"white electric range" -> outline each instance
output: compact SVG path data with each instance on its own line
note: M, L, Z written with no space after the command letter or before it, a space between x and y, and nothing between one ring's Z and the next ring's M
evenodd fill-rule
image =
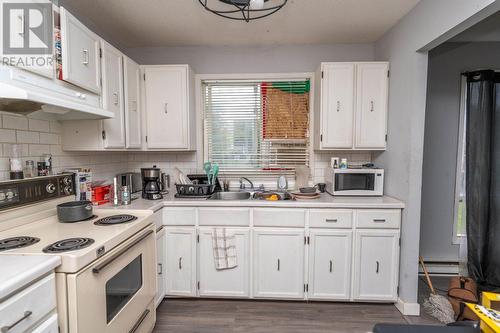
M154 304L156 288L156 246L155 227L152 222L152 211L115 211L94 209L95 216L87 220L73 223L62 223L58 221L56 208L57 204L73 200L73 196L65 196L63 191L46 201L40 193L46 185L47 181L58 184L57 178L52 181L48 177L42 184L40 179L36 183L23 182L18 185L12 181L7 184L0 183L0 194L7 191L16 191L17 185L17 193L4 196L18 199L10 205L0 202L3 209L0 213L0 255L36 255L59 256L62 264L56 268L57 306L60 333L108 332L112 333L135 332L152 332L156 318ZM36 188L31 193L38 193L38 199L26 198L27 188Z

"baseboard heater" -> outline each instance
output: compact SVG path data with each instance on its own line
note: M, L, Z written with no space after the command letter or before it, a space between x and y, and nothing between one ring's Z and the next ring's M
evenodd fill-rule
M436 275L444 275L442 276L451 275L458 275L459 273L459 262L453 261L425 261L425 264L429 273L429 274ZM419 274L423 274L422 266L421 268L419 265Z

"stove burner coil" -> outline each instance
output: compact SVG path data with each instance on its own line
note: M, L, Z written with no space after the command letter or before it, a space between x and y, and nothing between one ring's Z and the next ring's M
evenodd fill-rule
M124 215L118 215L108 216L100 219L94 222L95 225L100 225L104 226L109 225L113 225L131 222L137 219L138 218L132 215L122 214Z
M70 238L68 239L60 240L44 248L43 251L45 253L58 253L77 250L85 248L93 244L94 240L90 238Z
M40 241L40 239L38 238L26 236L21 236L17 237L14 237L0 240L0 251L1 251L20 248L26 247L36 243Z

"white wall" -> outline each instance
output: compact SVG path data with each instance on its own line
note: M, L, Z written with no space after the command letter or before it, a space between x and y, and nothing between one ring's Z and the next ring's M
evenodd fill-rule
M427 54L417 52L423 48L436 46L485 17L494 13L500 8L500 1L488 0L422 0L419 4L375 44L375 60L391 61L388 136L388 151L375 157L375 163L382 165L387 170L386 193L398 197L406 202L406 207L403 213L401 258L400 265L400 301L397 306L406 314L418 313L419 309L417 302L419 238L420 230L421 188L425 110L427 75Z
M438 261L459 261L459 246L452 243L454 216L456 169L459 128L461 77L460 73L470 70L479 69L500 69L500 42L492 43L446 43L432 50L429 54L429 64L425 129L424 155L423 164L420 252L425 260Z
M210 47L206 46L135 48L126 50L128 55L141 64L190 64L197 74L257 73L308 72L314 72L322 61L369 61L374 59L374 44L334 44L332 45L298 45L284 46Z

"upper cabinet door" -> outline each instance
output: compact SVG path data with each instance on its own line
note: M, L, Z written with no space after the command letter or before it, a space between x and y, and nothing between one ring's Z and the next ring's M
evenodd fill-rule
M106 42L102 40L102 52L103 56L102 61L103 87L103 108L114 113L114 118L103 120L103 130L104 148L125 148L125 130L124 107L123 84L123 54L118 50Z
M355 148L370 149L382 149L386 148L386 138L388 98L388 63L362 63L357 65L357 87L356 110L356 131Z
M188 66L180 65L173 66L160 66L146 67L144 71L145 75L145 103L147 139L147 148L154 149L162 149L185 150L189 149L189 105Z
M321 116L322 132L321 148L331 149L340 148L353 148L353 130L354 108L354 79L355 65L352 63L327 63L322 65L321 106Z
M61 22L61 36L63 81L64 80L80 87L96 93L101 93L101 88L100 81L99 48L100 38L80 22L64 8L62 6L60 10Z
M125 57L124 64L125 92L125 108L126 148L141 148L142 144L141 135L141 119L139 98L140 94L140 69L139 65L127 57Z

